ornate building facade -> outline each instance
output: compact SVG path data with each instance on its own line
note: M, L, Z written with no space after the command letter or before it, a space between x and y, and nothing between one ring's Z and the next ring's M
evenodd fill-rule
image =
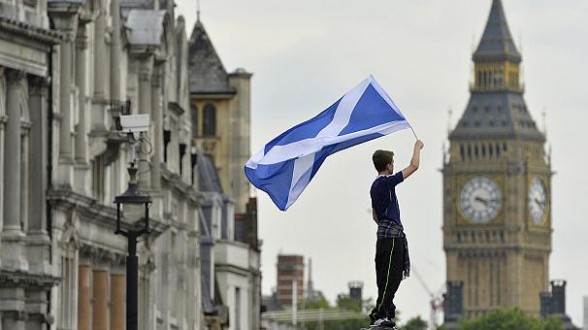
M199 185L203 195L202 204L203 216L201 221L202 245L203 304L208 325L215 328L242 329L259 329L261 325L260 313L261 305L260 241L257 236L257 200L250 197L250 185L244 174L243 166L250 156L250 124L251 74L242 69L227 73L199 17L192 31L189 44L190 92L190 112L192 123L191 141L202 154L198 156L198 167L201 181Z
M48 171L50 148L47 138L51 131L50 122L52 79L52 54L54 46L62 42L63 36L50 29L49 19L46 13L47 3L42 1L0 1L0 329L36 329L38 324L48 324L53 320L50 295L60 283L59 275L53 272L51 256L51 227L48 223L47 190L51 183Z
M539 315L541 292L547 291L549 283L549 255L551 251L552 220L551 213L551 165L549 156L545 151L546 136L538 129L524 100L524 87L521 81L521 57L511 37L501 1L493 0L490 14L481 41L473 55L474 77L467 106L456 127L449 135L450 147L443 165L444 247L446 254L448 290L450 299L459 298L463 315L469 318L497 308L517 307L534 315Z
M191 134L188 75L188 48L183 18L175 19L173 1L96 0L80 1L45 0L31 1L0 1L0 320L2 329L125 329L125 273L126 238L114 234L116 214L113 198L125 190L128 180L126 169L131 158L126 136L117 132L114 123L122 102L130 100L132 114L150 114L150 129L140 144L139 187L154 198L150 208L151 234L142 237L139 246L139 329L199 329L203 324L200 260L200 228L202 195L199 190Z

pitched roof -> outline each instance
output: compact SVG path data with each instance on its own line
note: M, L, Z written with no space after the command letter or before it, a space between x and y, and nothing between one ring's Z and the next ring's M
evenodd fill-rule
M450 135L450 139L477 138L522 138L533 140L544 141L545 137L539 130L535 122L532 118L529 112L524 99L522 93L499 91L501 92L480 92L472 93L466 109L457 126Z
M210 155L202 153L201 151L197 151L198 159L199 167L198 165L199 185L199 191L206 192L212 192L223 193L222 188L218 174L215 166L214 161Z
M545 141L545 136L539 130L526 105L522 91L514 91L502 90L494 91L472 90L468 104L459 122L450 135L450 139L485 139L520 138L539 141ZM522 58L515 46L509 31L501 0L494 0L484 34L476 51L473 56L474 61L513 61L520 62Z
M510 32L506 18L501 0L493 0L489 17L482 37L477 49L473 55L473 61L488 60L509 60L517 62L521 62L521 56L517 49Z
M234 94L236 90L229 85L227 73L212 43L199 19L198 19L192 32L189 43L189 86L191 94Z

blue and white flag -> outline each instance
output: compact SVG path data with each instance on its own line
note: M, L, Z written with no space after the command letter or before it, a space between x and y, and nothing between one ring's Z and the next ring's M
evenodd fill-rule
M325 110L313 118L291 128L269 142L245 164L245 173L250 182L256 187L268 193L272 200L280 210L285 211L297 200L328 156L339 151L403 129L411 128L409 123L392 100L371 75Z

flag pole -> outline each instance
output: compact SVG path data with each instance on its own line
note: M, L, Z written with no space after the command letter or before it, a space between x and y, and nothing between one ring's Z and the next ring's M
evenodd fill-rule
M412 126L409 126L412 132L416 139L417 140L419 140Z

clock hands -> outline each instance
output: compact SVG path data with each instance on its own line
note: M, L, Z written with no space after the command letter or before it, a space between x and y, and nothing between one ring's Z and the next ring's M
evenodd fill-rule
M475 196L477 197L474 197L474 201L480 202L481 203L485 205L487 205L491 203L498 202L498 200L496 199L492 199L484 198L479 196Z
M546 202L545 200L541 200L537 198L535 198L534 201L538 204L545 206Z

